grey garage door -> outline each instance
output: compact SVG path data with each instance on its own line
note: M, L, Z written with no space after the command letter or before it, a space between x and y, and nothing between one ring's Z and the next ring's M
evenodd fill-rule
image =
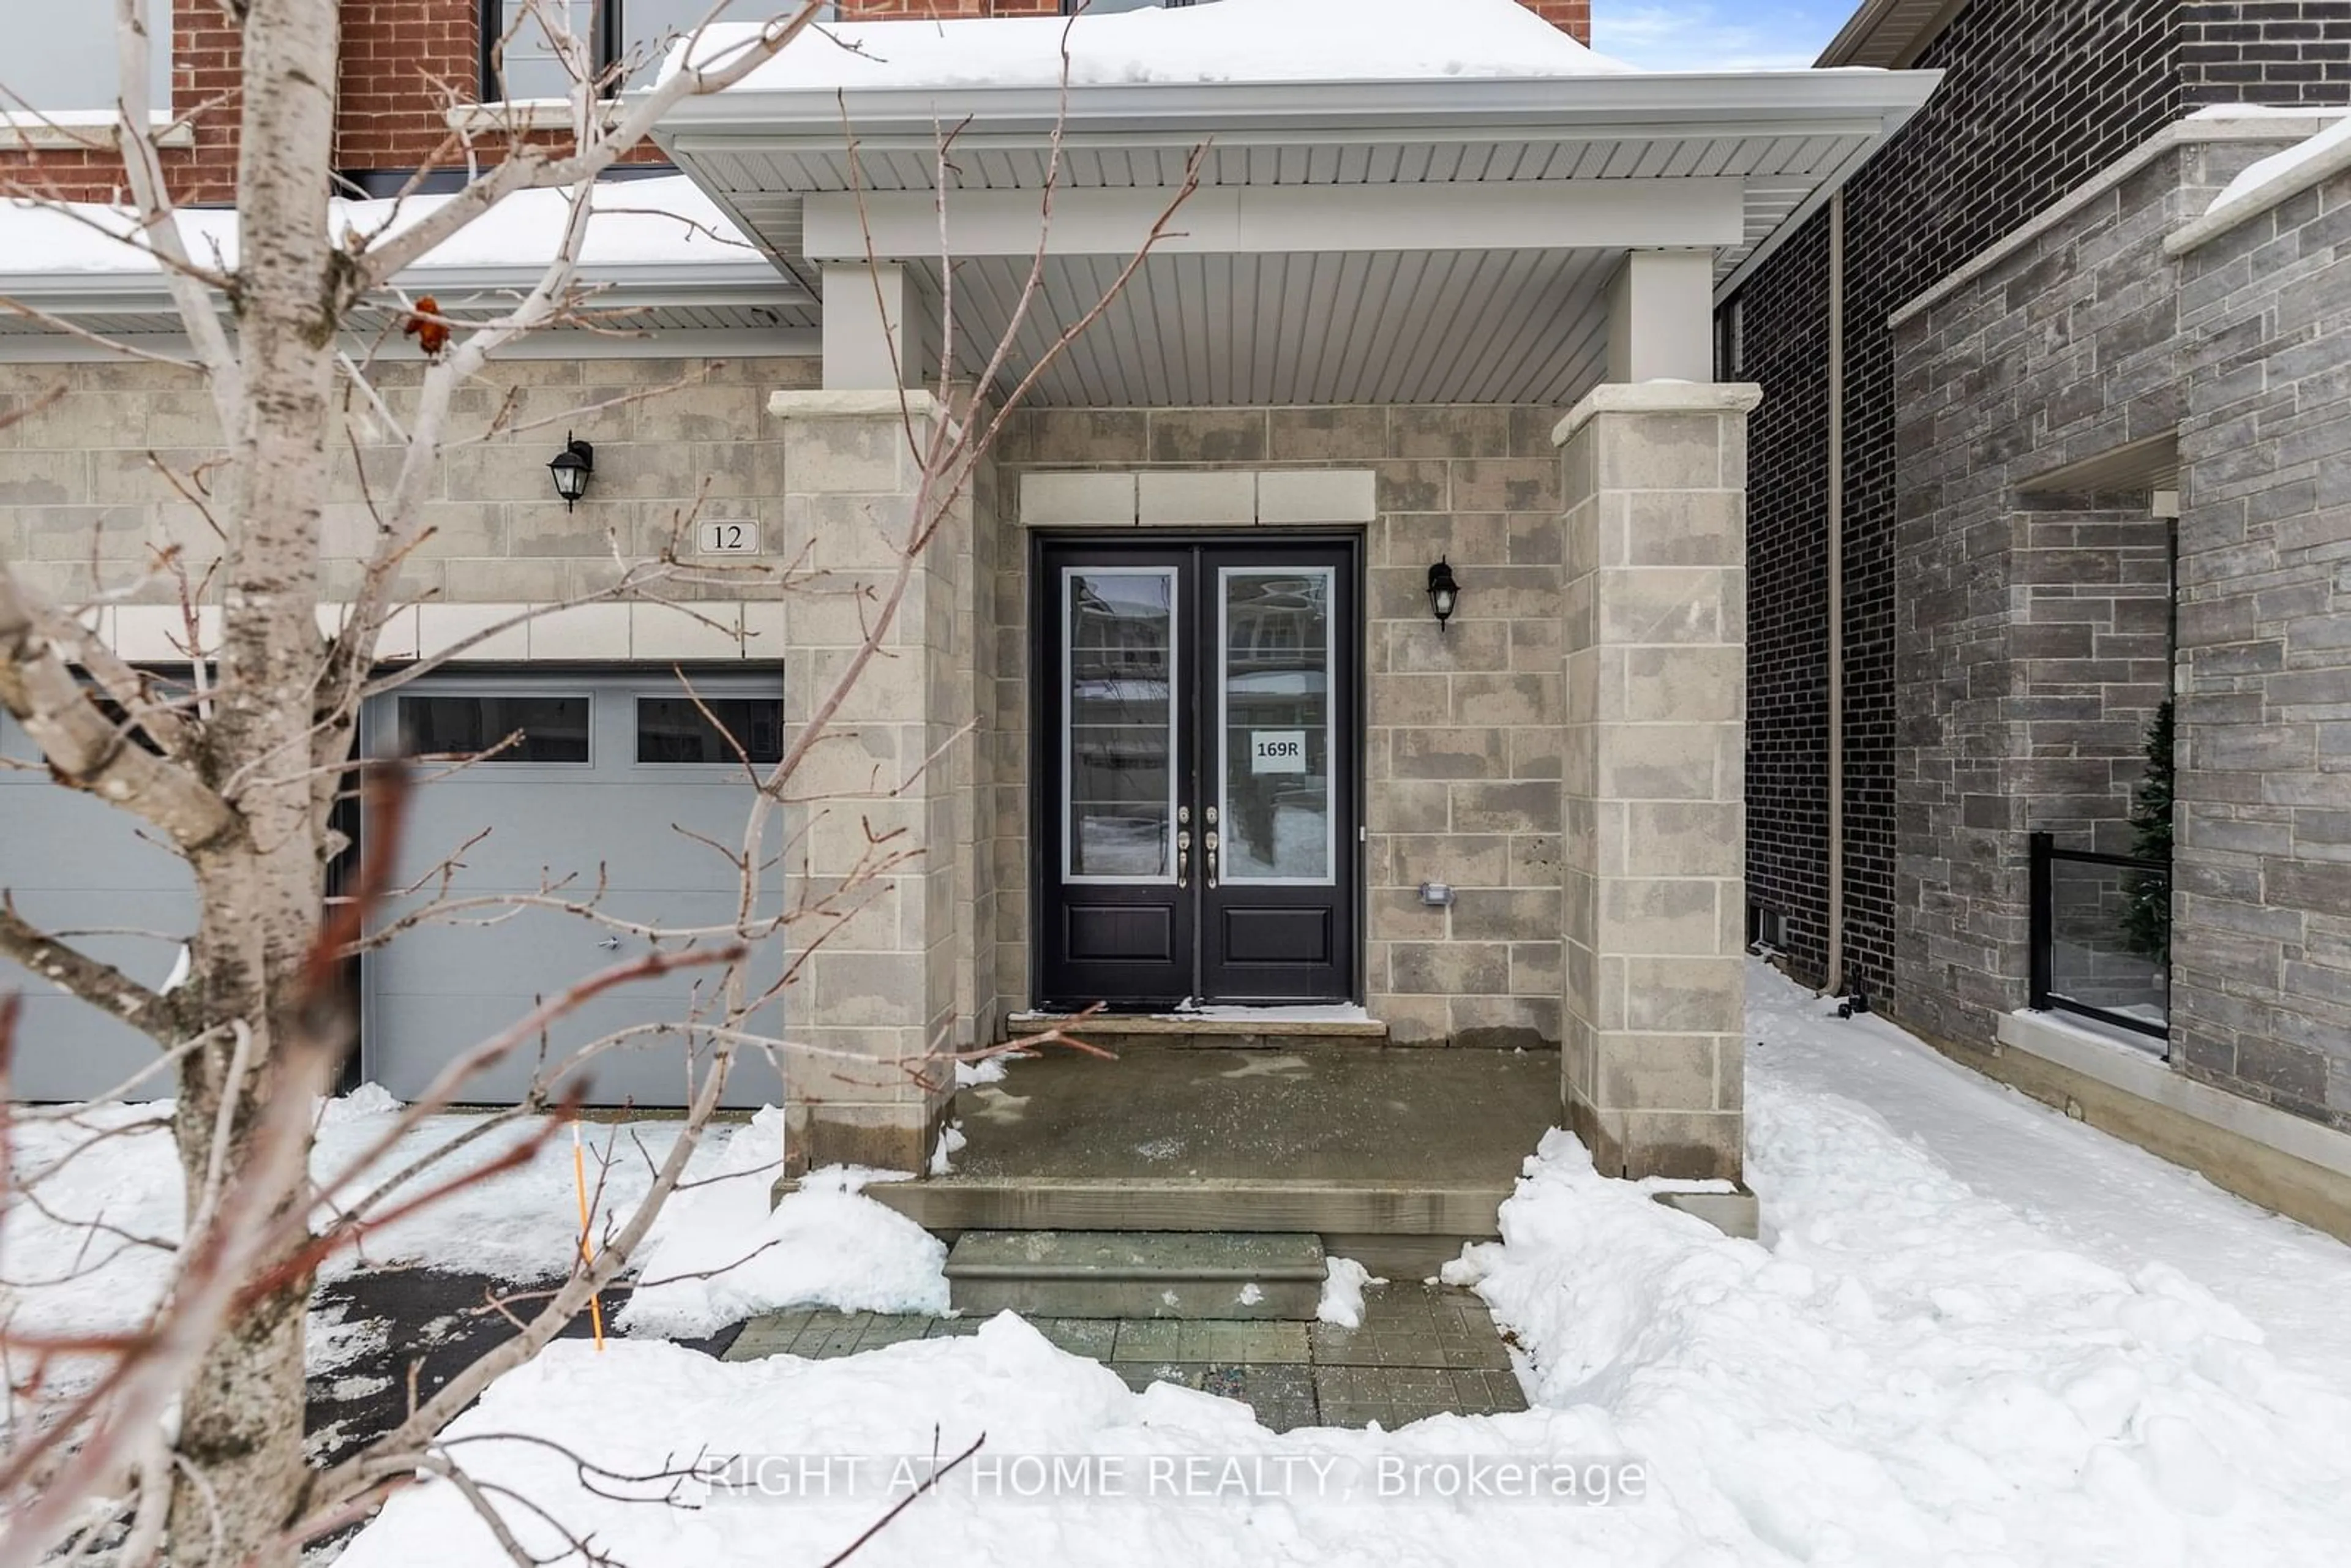
M690 697L675 674L423 678L377 700L365 716L365 743L372 755L402 746L423 755L472 754L519 732L520 739L492 758L435 779L426 762L401 855L403 887L454 857L451 897L530 895L549 885L627 920L672 928L731 925L737 909L738 873L716 846L738 847L754 790L715 717L757 758L774 758L782 725L779 674L694 676ZM398 1096L413 1098L451 1059L596 970L652 949L652 943L558 911L522 907L413 928L364 961L362 1071ZM549 1030L549 1061L622 1028L685 1019L698 988L707 996L716 970L690 969L606 991ZM688 1059L706 1060L707 1042L665 1035L580 1066L592 1104L680 1105L686 1096ZM520 1094L539 1058L536 1041L475 1079L462 1099L496 1103ZM729 1081L730 1105L781 1103L781 1077L763 1055L743 1054ZM778 907L781 824L768 832L768 911ZM764 942L753 978L763 985L780 974L782 943ZM386 910L389 918L437 894L438 882ZM752 1025L764 1035L780 1028L779 1003Z
M166 981L194 922L195 900L187 865L133 817L87 794L56 785L43 769L0 766L0 884L27 920L152 988ZM155 1061L158 1052L143 1034L0 959L0 991L22 990L26 1004L15 1063L14 1095L24 1100L80 1100L106 1092ZM0 714L0 758L10 763L37 761L38 751L9 717ZM174 1078L159 1072L131 1092L133 1098L154 1098L173 1092Z

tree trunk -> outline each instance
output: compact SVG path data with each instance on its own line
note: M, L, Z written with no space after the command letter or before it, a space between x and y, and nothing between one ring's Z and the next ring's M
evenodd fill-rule
M225 433L230 461L215 486L215 504L229 533L221 580L225 601L215 716L201 771L230 799L245 827L240 841L193 858L201 913L192 952L192 1027L244 1020L254 1032L251 1071L231 1082L232 1042L225 1040L184 1061L174 1127L192 1207L200 1201L223 1099L234 1096L226 1169L238 1170L269 1079L294 1041L288 1032L322 904L324 826L312 784L311 691L324 648L316 616L336 333L339 260L327 228L339 23L335 0L249 0L243 30L237 316L243 425ZM249 1312L202 1360L183 1391L178 1452L200 1476L179 1475L170 1519L175 1567L277 1560L263 1549L291 1519L307 1476L302 1449L305 1275Z

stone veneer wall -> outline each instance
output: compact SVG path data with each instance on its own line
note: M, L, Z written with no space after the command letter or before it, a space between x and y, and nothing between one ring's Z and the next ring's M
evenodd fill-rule
M2033 476L2173 429L2187 405L2176 284L2161 238L2270 143L2193 142L2107 189L1985 272L1895 329L1902 518L1895 529L1896 674L1904 727L1895 763L1900 839L1896 954L1903 981L1884 1003L1897 1018L1945 1040L1988 1049L1998 1016L2026 1002L2030 933L2026 834L2048 830L2067 848L2122 852L2147 726L2168 689L2169 525L2152 516L2147 497L2031 494Z
M783 434L765 412L774 389L816 385L821 370L814 359L614 358L504 360L455 398L453 449L425 513L434 535L417 549L400 580L402 598L455 604L554 602L612 581L614 545L632 559L655 554L699 496L701 517L757 520L778 548L786 487ZM115 588L141 578L157 548L178 545L194 574L217 557L218 541L200 512L157 468L160 462L184 476L213 452L218 433L209 397L193 374L153 363L115 361L0 364L0 410L19 407L62 383L65 395L0 433L0 549L30 583L63 602L86 598L98 581ZM363 415L355 421L360 454L339 447L326 525L325 599L348 598L374 528L360 483L360 463L377 494L389 485L397 455ZM595 444L595 470L587 498L569 512L554 497L545 465L569 432ZM775 589L747 581L668 587L670 597L712 600L778 598ZM416 366L387 364L379 379L395 413L411 403ZM176 591L157 580L132 597L161 605ZM479 440L504 407L501 434ZM583 656L630 657L628 648ZM553 419L517 435L512 427Z
M1019 475L1049 471L1369 468L1376 474L1376 517L1366 539L1368 1006L1400 1042L1554 1047L1562 1039L1561 742L1562 693L1560 480L1552 409L1464 406L1081 411L1034 410L1017 416L998 455L1003 471L993 594L995 709L986 751L994 768L995 983L999 1010L1028 998L1028 552L1016 509ZM1426 597L1426 567L1447 555L1464 587L1458 613L1440 634ZM1431 879L1458 888L1452 909L1422 906L1416 889Z
M992 476L982 464L973 491L945 498L936 535L914 564L899 610L837 711L834 731L811 749L778 850L785 859L787 902L816 916L792 933L794 944L811 944L799 992L788 1004L793 1044L810 1049L788 1061L787 1170L841 1162L921 1170L955 1085L953 1069L932 1053L972 1043L990 906L976 855L976 804L987 771L969 731L975 706L974 501L992 501ZM848 672L895 580L924 487L904 417L893 395L778 392L768 410L783 438L789 491L783 511L783 554L819 574L788 605L793 626L786 664L788 713L805 716ZM927 441L932 414L925 405L911 421L917 441Z
M2171 1062L2186 1074L2335 1126L2351 1125L2351 615L2342 569L2351 553L2351 493L2335 476L2351 446L2340 403L2351 370L2341 332L2351 318L2351 184L2337 180L2174 262L2160 244L2242 168L2300 132L2280 129L2184 144L2085 204L1896 329L1904 519L1896 534L1905 746L1899 759L1903 852L1900 1017L1952 1043L1988 1044L1998 1013L2024 1004L2029 928L2023 833L2045 828L2078 848L2127 849L2124 814L2146 724L2169 688L2179 693ZM2032 475L2177 427L2182 461L2176 569L2167 524L2148 517L2144 497L2032 495ZM2165 664L2177 570L2177 671Z
M1754 387L1655 383L1596 388L1561 424L1565 574L1562 611L1566 683L1562 853L1566 978L1562 1092L1571 1124L1604 1175L1740 1180L1743 1165L1745 627L1746 417L1761 396Z
M2351 177L2338 174L2181 258L2181 326L2191 369L2180 443L2188 474L2179 528L2179 786L2178 791L2173 1001L2175 1062L2190 1074L2351 1131Z

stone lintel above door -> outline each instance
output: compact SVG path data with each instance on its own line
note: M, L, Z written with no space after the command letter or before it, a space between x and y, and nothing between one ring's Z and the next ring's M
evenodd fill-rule
M1027 528L1178 528L1369 524L1377 518L1376 472L1370 468L1320 468L1293 470L1213 469L1030 472L1020 476L1018 517Z

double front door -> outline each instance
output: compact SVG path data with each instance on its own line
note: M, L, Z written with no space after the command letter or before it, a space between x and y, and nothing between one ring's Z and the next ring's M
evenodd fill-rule
M1348 542L1054 544L1042 548L1038 570L1040 1005L1163 1008L1184 1004L1343 1001L1353 996L1359 830L1356 694L1359 634L1355 547Z

